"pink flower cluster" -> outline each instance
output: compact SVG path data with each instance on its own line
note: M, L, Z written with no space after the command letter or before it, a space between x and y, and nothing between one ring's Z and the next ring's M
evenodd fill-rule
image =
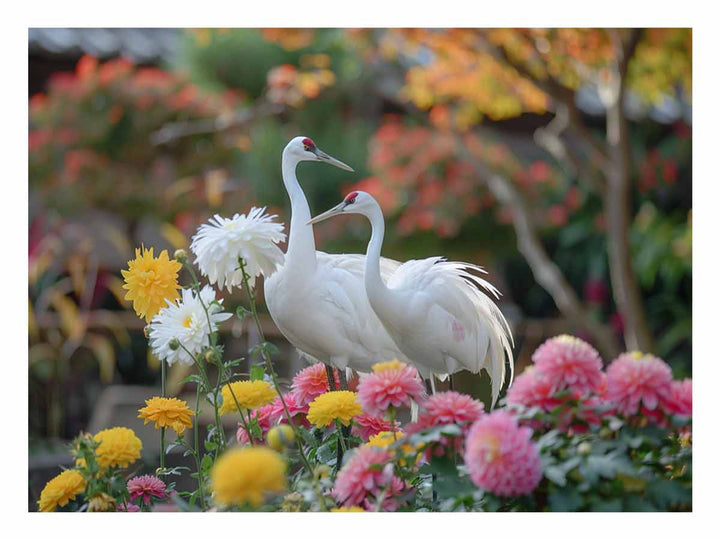
M298 372L293 379L292 387L296 397L297 405L302 406L307 405L320 395L330 390L326 368L324 364L314 364ZM336 388L339 388L339 378L336 370L333 370Z
M424 386L416 368L397 362L397 367L390 368L361 375L358 387L358 399L365 412L377 416L381 416L391 407L409 406L411 400L420 401L425 398Z
M393 473L392 454L389 450L367 446L360 446L337 474L333 496L341 506L361 506L368 510L373 510L379 505L385 511L395 511L401 504L394 497L402 493L408 486ZM383 501L377 500L382 496Z
M453 391L439 392L425 400L422 404L422 409L416 422L409 424L406 428L406 433L410 435L432 427L452 424L461 426L463 436L455 437L453 442L444 437L439 443L429 450L436 455L442 455L446 446L454 446L457 451L461 451L464 444L464 437L470 429L472 423L478 420L484 413L484 404L468 395Z
M474 423L468 434L464 459L473 482L479 487L500 496L514 496L528 494L536 488L542 477L542 467L537 446L531 441L532 431L529 427L520 427L513 415L505 411L499 410L482 417Z
M580 410L572 415L568 410L561 414L560 423L563 428L583 429L583 424L600 424L602 415L613 412L638 421L645 419L658 424L665 424L669 415L692 416L692 380L673 381L671 369L666 363L657 357L636 352L622 354L609 365L604 374L601 369L600 357L592 347L579 339L568 336L558 336L547 341L537 349L533 356L534 365L526 369L514 382L507 395L507 402L512 405L535 407L550 411L572 399L580 402ZM564 390L569 393L562 396L557 395Z
M141 498L146 505L152 502L151 496L161 500L167 497L166 488L165 483L156 477L151 475L143 475L128 480L127 487L131 503L137 498ZM132 511L128 507L127 511Z
M392 423L388 420L381 417L363 413L353 418L354 424L352 428L352 434L359 437L364 441L368 441L372 436L382 432L393 431L393 423L396 428L399 428L399 424L395 421Z

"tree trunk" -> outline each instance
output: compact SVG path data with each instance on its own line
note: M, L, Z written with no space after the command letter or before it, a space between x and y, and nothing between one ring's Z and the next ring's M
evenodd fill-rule
M626 91L626 76L628 64L639 38L639 31L633 30L629 39L625 43L616 33L616 44L618 51L618 57L610 85L605 97L607 121L606 135L609 152L609 159L606 176L608 180L605 201L609 265L613 296L618 309L624 320L624 335L626 347L630 350L652 351L652 339L647 327L640 289L633 271L629 240L632 213L630 197L632 166L630 143L629 125L624 113L623 106Z

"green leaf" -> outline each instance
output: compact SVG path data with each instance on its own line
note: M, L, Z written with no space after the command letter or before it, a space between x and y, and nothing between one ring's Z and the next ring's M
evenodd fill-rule
M558 486L563 487L567 485L566 474L567 473L561 466L546 466L544 472L546 478Z
M211 468L213 464L213 460L210 454L205 454L202 459L201 462L201 469L203 473L208 473Z
M551 492L548 499L550 508L551 511L568 512L577 511L583 505L583 500L579 493L573 489L562 489L564 490Z
M250 381L256 381L263 380L265 373L265 369L263 365L255 364L250 367Z

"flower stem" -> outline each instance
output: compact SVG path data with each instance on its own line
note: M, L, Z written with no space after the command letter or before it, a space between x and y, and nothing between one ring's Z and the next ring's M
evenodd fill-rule
M343 437L343 432L341 423L336 419L335 421L336 427L338 434L339 442L343 452L347 452L347 448L344 436ZM338 463L338 469L340 465L339 461L341 460L341 459L340 457Z
M198 475L198 488L200 492L201 504L202 509L206 509L206 504L203 485L204 483L199 451L199 415L200 393L200 385L196 384L196 391L195 419L194 426L194 454Z
M285 415L298 443L297 447L303 463L312 477L314 471L308 460L301 443L302 439L293 418L290 414L282 393L274 367L269 354L265 348L261 348L261 353L270 373L275 388L282 404ZM239 262L243 277L243 285L247 293L253 319L262 342L265 343L264 333L258 316L254 294L249 284L249 277L245 269L245 261L240 257Z
M165 467L165 427L160 428L160 469L164 472ZM165 360L161 360L161 396L164 397L166 396L166 364Z

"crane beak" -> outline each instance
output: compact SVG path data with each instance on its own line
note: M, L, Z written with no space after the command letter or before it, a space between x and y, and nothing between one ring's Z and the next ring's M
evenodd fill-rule
M336 215L343 213L344 209L347 205L344 200L338 205L323 213L309 220L306 224L311 225L327 219Z
M347 171L354 172L354 169L349 166L341 161L331 156L316 148L314 152L319 161L322 161L335 166L339 168Z

